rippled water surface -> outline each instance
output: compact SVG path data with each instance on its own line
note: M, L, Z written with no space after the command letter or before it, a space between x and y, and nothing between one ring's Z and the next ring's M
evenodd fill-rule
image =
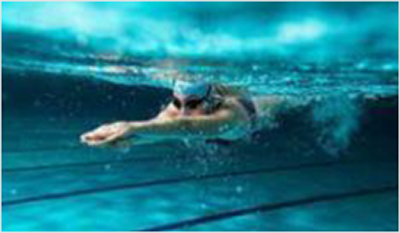
M398 47L397 3L290 3L128 3L81 3L65 2L60 4L46 3L4 3L3 32L4 36L3 67L9 69L43 72L105 80L126 85L146 84L171 86L170 80L180 75L188 75L207 80L246 86L259 93L272 93L325 92L331 88L339 92L365 93L389 95L397 94Z

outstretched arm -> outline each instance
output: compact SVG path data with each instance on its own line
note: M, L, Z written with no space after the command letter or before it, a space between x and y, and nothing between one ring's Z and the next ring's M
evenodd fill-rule
M132 122L132 133L139 136L157 136L180 137L184 136L199 137L209 137L216 136L229 130L236 125L239 116L233 110L225 109L217 112L211 115L184 117L180 117L169 119L158 118L144 122Z
M86 144L92 146L97 146L112 145L112 144L126 139L133 136L133 144L136 142L153 140L158 141L165 139L188 137L213 137L225 132L235 127L239 119L243 117L236 109L222 109L211 115L186 117L166 118L162 118L158 117L149 121L131 122L119 122L102 126L92 131L81 136L81 141ZM137 135L137 141L135 138Z

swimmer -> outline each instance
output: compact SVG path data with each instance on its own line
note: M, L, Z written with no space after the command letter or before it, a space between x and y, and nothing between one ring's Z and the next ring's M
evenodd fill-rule
M200 81L191 82L178 80L175 84L172 101L155 118L145 121L122 121L103 125L96 129L81 136L81 142L89 146L130 146L147 142L155 142L170 139L200 139L208 142L217 141L233 141L245 137L261 127L272 126L276 115L286 107L293 106L293 101L290 105L286 98L274 96L262 97L251 97L249 93L239 88L230 87L216 84L211 84Z

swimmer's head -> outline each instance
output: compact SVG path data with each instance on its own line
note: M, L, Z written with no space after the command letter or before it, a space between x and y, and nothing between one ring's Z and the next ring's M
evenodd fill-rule
M182 81L178 80L175 84L174 89L174 96L179 97L184 99L189 98L203 99L207 97L209 93L211 87L208 83L201 81L190 82L186 81Z
M204 114L209 104L207 104L208 100L211 90L211 85L206 83L202 81L191 82L185 81L176 81L174 89L174 95L173 102L174 106L180 110L183 115L192 114Z

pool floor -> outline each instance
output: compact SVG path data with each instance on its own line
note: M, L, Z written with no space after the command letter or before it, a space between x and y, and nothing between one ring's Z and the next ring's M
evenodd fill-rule
M86 127L76 124L65 129L40 127L22 131L20 125L9 125L3 135L3 183L2 196L3 212L2 222L4 231L117 231L137 230L250 231L283 230L287 231L330 230L360 231L367 230L398 230L398 199L397 160L363 158L334 160L330 158L261 150L241 149L239 154L226 150L214 152L210 148L196 149L172 143L134 148L130 152L115 150L85 148L76 143L78 136ZM200 153L205 150L210 150L206 153Z

